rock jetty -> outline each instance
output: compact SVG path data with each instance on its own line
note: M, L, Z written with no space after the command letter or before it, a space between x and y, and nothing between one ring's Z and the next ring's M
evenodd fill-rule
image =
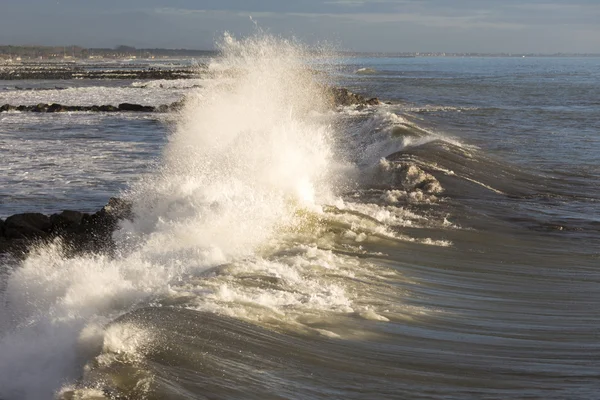
M46 215L39 213L25 213L12 215L4 220L0 219L0 253L9 253L18 258L25 256L32 245L47 243L57 238L61 238L65 246L66 251L72 254L77 254L87 252L95 253L104 252L111 252L114 248L112 234L121 219L133 219L132 204L119 198L111 198L103 208L92 214L69 210L50 215Z
M90 106L72 105L64 105L56 103L41 103L34 105L18 105L5 104L0 107L0 113L13 111L43 113L76 112L167 112L180 110L183 106L185 102L185 98L170 104L165 104L157 106L153 106L129 103L122 103L116 106L112 105L94 105ZM350 106L354 105L363 106L372 106L381 104L378 98L368 98L359 94L353 93L344 88L328 88L324 91L329 103L332 107L343 106Z
M0 112L18 111L23 112L48 113L71 112L168 112L178 110L183 106L183 100L168 104L161 105L156 107L152 106L129 103L122 103L116 106L112 105L104 105L80 106L64 105L56 103L49 104L45 103L41 103L34 105L21 105L17 106L9 104L0 105Z

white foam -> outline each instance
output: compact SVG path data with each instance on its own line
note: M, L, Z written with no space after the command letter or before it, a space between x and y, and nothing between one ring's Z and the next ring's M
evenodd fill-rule
M191 90L183 85L176 85L168 90L160 87L160 83L155 86L151 84L147 87L141 87L133 86L129 87L101 86L73 87L62 89L37 91L33 90L3 92L2 104L7 103L17 106L22 105L33 105L41 103L56 103L66 105L81 106L104 105L108 104L116 106L121 103L133 103L154 106L171 103L180 100Z
M353 311L342 284L323 282L302 272L316 266L300 258L267 260L254 255L275 233L295 223L298 209L318 210L318 204L331 198L329 170L331 155L329 143L331 128L307 111L319 106L322 90L305 65L307 54L301 46L268 36L254 37L239 42L228 35L222 45L223 56L219 62L237 73L211 85L196 89L180 115L181 119L164 152L162 167L152 176L146 177L129 191L128 196L134 203L135 222L126 222L115 235L118 245L116 258L97 256L64 258L59 243L43 248L33 254L9 277L0 316L2 323L0 335L0 397L26 399L50 398L57 389L79 377L85 360L100 350L99 337L103 338L105 354L136 354L145 336L131 327L113 326L101 336L102 327L117 316L153 300L177 295L188 290L197 293L198 307L231 303L231 309L252 309L252 305L277 309L282 312L297 305L309 309ZM260 273L305 288L302 292L256 288L249 290L212 278L188 288L180 282L223 263L231 263L230 274Z
M221 45L224 56L211 65L215 81L192 90L163 154L161 168L134 185L126 195L134 203L135 222L124 222L116 234L116 257L90 256L64 258L59 242L35 251L8 277L0 315L0 399L49 399L62 385L64 394L98 395L96 390L73 389L72 383L82 376L83 366L93 357L103 366L122 359L135 362L152 344L152 334L134 325L117 323L107 326L115 318L140 306L183 298L187 307L229 315L276 327L281 324L336 339L344 336L334 328L318 326L329 313L342 313L384 323L388 318L375 309L356 305L358 296L369 291L367 281L388 279L372 265L353 255L366 253L362 246L375 238L418 241L397 233L397 227L418 225L424 218L394 204L358 203L335 198L333 174L345 169L334 162L332 146L334 132L326 117L311 112L323 103L321 84L307 66L308 52L295 43L263 35L239 41L227 35ZM378 133L361 145L368 160L381 158ZM447 245L441 241L418 239L422 244ZM389 114L381 118L401 123L403 118ZM341 240L347 255L333 251ZM335 204L333 212L324 211L324 204ZM389 200L403 195L390 192Z

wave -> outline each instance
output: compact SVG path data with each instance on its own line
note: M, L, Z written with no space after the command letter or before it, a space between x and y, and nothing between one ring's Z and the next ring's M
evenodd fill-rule
M262 306L269 291L245 292L243 281L235 286L235 275L250 273L277 277L295 288L279 301L275 292L272 306L285 316L285 309L296 302L305 309L348 309L343 289L334 284L321 286L314 278L302 277L294 256L285 263L261 260L269 246L276 233L292 232L308 218L302 212L319 213L321 203L333 195L332 178L329 174L331 127L312 117L309 111L327 101L322 94L322 83L315 82L304 61L307 53L300 45L266 36L239 41L227 35L221 44L223 55L219 62L240 73L203 91L200 87L188 100L164 153L161 168L128 190L128 197L134 202L135 222L124 224L116 234L118 250L116 258L100 255L65 258L59 242L37 249L8 277L0 318L2 322L0 377L0 398L49 398L66 381L74 382L80 375L83 367L102 347L107 348L111 330L103 331L105 325L119 315L153 302L195 294L198 308L210 308L210 304L233 303L250 313L251 305ZM217 278L196 284L193 278L211 270L213 275L229 277L222 284ZM304 284L306 293L295 293ZM221 265L230 265L225 269L214 270Z
M449 383L429 389L439 398L471 389L463 377L477 374L485 360L504 374L506 366L492 363L516 342L528 351L556 355L543 347L532 348L530 314L492 314L514 319L509 331L474 322L473 314L498 306L498 292L524 284L502 273L509 267L520 278L522 258L537 256L524 251L529 247L500 235L505 225L515 222L560 231L553 223L534 224L519 207L526 199L567 198L543 176L489 157L485 152L424 124L400 106L327 108L323 87L324 74L314 74L310 51L298 43L260 34L240 41L226 34L220 45L222 55L209 66L210 76L200 87L185 88L188 97L171 131L158 167L123 193L133 203L134 221L124 221L115 235L115 254L88 254L67 258L60 240L37 248L18 266L2 260L0 326L0 399L74 398L327 398L392 397L400 393L421 393L423 377L436 373ZM451 372L462 347L468 357L456 376ZM471 349L501 340L501 352L493 353L493 346L479 348L476 361ZM522 298L522 307L532 307L530 292L521 290ZM492 248L486 243L503 239L509 245ZM515 358L522 368L532 368L519 354ZM488 369L478 384L488 389ZM516 264L503 264L509 249ZM160 92L162 81L155 81L150 89ZM477 259L486 252L495 252L493 257ZM461 321L460 312L471 313Z

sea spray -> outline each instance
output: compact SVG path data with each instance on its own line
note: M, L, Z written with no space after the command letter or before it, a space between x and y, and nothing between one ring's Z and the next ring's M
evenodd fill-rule
M209 268L250 255L279 228L291 223L298 208L317 207L320 201L330 195L328 169L331 159L329 141L332 129L312 114L325 104L321 83L317 83L307 63L310 55L302 46L266 35L259 35L239 42L227 34L221 45L222 55L214 72L220 76L212 83L190 96L164 152L162 165L154 174L132 187L128 195L134 203L135 221L124 224L116 236L118 251L115 258L98 255L64 258L59 242L35 250L8 278L0 312L0 398L5 400L50 398L62 386L79 379L84 364L102 348L103 327L119 315L171 294L170 285Z
M133 229L136 233L159 235L173 241L186 248L216 246L232 254L243 254L267 237L275 225L285 223L298 205L305 206L314 205L317 197L327 195L330 128L314 118L313 111L323 106L322 88L315 80L306 63L307 52L297 45L267 36L253 37L239 42L227 35L221 44L223 55L213 69L218 76L209 90L198 90L188 98L179 123L165 151L164 164L158 175L133 189L138 218Z

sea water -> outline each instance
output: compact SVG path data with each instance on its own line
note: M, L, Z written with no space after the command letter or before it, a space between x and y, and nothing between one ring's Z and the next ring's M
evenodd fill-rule
M138 102L154 106L187 97L183 111L169 114L94 113L34 114L13 112L0 114L0 218L22 211L96 210L115 194L133 201L136 219L123 222L115 235L117 254L64 257L60 241L35 250L23 261L3 259L0 319L0 399L89 398L260 398L408 398L415 399L594 398L600 389L598 358L600 201L598 152L600 148L600 60L596 58L435 58L337 57L277 38L260 36L246 39L224 38L220 55L196 81L66 83L70 89L16 90L40 82L0 82L0 103L25 104L52 102L71 104ZM340 85L387 102L379 106L328 109L324 85Z

